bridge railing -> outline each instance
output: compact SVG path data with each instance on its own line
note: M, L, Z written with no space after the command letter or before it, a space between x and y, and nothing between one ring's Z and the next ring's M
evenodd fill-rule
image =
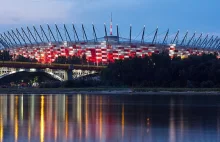
M0 67L6 67L23 68L34 68L43 69L47 68L54 69L62 69L66 70L70 69L70 66L73 66L74 69L91 70L100 70L106 67L107 66L103 66L87 65L71 64L59 64L55 63L49 64L36 63L30 62L23 62L7 61L3 61L5 62L0 62Z

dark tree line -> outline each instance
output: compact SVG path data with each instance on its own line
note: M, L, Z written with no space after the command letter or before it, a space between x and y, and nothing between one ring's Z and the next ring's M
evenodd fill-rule
M15 61L22 62L32 62L36 63L38 61L35 59L33 59L25 57L21 55L20 55L16 57Z
M14 59L12 57L14 56L10 55L9 51L3 50L4 51L0 51L0 61L11 61ZM14 61L21 62L37 62L37 60L35 59L28 58L21 55L18 55L14 60Z
M86 64L87 62L86 55L84 54L83 53L82 57L75 56L71 56L67 57L65 56L60 56L55 59L54 63L65 64ZM0 52L0 61L10 61L25 62L39 62L35 59L30 58L26 57L25 57L21 55L15 56L14 54L14 58L13 60L13 56L9 54L9 51L3 50L1 51Z
M70 56L68 57L64 56L60 56L55 59L54 63L65 64L86 64L87 60L86 61L86 56L84 53L82 57L74 56Z
M167 53L161 53L159 54L154 54L150 57L148 56L144 58L138 58L138 57L122 60L118 60L113 63L109 64L107 68L102 71L101 76L102 80L106 82L110 85L114 85L118 84L121 85L125 85L137 87L205 87L220 87L220 60L216 58L216 55L209 54L205 54L201 56L197 56L193 55L185 59L182 59L178 57L171 59Z
M0 61L8 61L12 60L12 57L9 53L9 51L3 50L1 51L0 52Z

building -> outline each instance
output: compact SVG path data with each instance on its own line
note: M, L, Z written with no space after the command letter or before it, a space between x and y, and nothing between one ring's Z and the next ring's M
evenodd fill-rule
M92 40L87 38L87 34L85 28L83 24L81 25L82 35L81 39L73 23L70 30L65 24L59 27L55 24L55 26L46 25L46 28L41 25L37 28L34 26L25 28L17 29L5 32L0 35L0 42L4 50L9 50L11 55L15 58L19 55L29 58L37 59L40 63L50 63L54 61L57 57L62 56L70 57L71 56L76 56L81 57L85 55L88 62L99 64L107 64L110 62L114 62L114 60L121 59L131 58L136 56L139 57L151 56L154 53L159 53L163 51L167 51L171 57L175 56L179 56L182 58L186 58L190 55L200 55L204 53L218 54L220 45L220 39L217 37L207 35L203 37L203 35L196 37L196 32L192 36L188 36L188 31L181 40L178 40L180 35L179 30L176 34L172 39L168 39L169 29L160 41L160 43L157 39L158 35L158 27L156 30L151 41L145 41L145 25L141 33L141 40L134 40L132 37L132 28L130 25L130 37L126 38L120 37L118 25L117 26L117 34L115 35L112 34L112 21L110 27L110 35L107 34L106 25L104 25L104 31L105 35L101 38L97 38L96 33L96 29L94 25L92 25L93 36Z

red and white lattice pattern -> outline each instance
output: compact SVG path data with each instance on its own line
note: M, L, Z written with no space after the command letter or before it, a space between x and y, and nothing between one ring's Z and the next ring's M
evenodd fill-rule
M114 60L130 58L135 57L135 56L140 57L151 56L153 52L154 53L158 53L162 51L155 47L137 46L115 46L113 47L109 45L95 45L91 46L87 45L88 46L82 45L74 45L69 47L59 46L53 46L31 47L25 47L10 49L10 53L14 58L19 55L30 58L35 59L42 63L50 63L54 61L58 56L65 56L67 57L72 56L76 56L81 57L85 54L88 62L99 63L105 63L114 62ZM183 57L194 54L199 55L200 55L205 52L201 50L184 49L178 50L174 47L170 46L169 50L169 54L171 57L175 56L179 56Z

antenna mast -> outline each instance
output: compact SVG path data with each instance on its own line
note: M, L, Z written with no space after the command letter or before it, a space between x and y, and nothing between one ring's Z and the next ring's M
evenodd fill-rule
M111 12L111 16L110 27L110 34L112 37L112 14Z

